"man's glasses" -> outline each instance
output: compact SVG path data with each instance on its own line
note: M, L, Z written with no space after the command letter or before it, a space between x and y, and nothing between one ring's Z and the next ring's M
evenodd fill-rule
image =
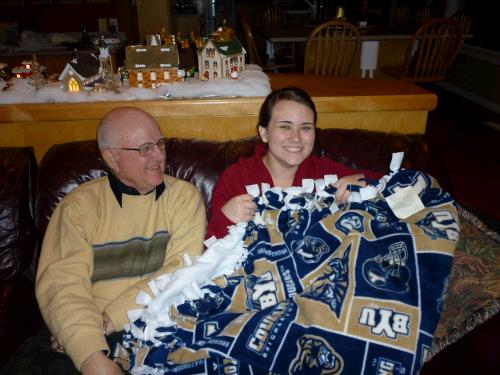
M164 151L166 147L167 140L164 138L160 138L157 142L153 143L153 142L146 143L142 145L137 148L123 148L115 147L110 149L114 149L136 151L138 152L140 156L146 157L152 154L154 150L154 147L157 146L160 151Z

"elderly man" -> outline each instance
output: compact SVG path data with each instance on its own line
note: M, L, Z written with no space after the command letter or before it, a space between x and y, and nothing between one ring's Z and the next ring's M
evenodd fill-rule
M121 107L110 112L102 120L96 133L102 157L113 172L108 176L84 183L66 196L53 213L44 240L36 277L36 295L42 314L53 337L53 346L56 350L67 353L76 367L84 374L122 374L120 368L105 355L109 350L105 335L122 330L128 322L127 311L136 308L135 299L140 289L149 292L148 281L160 274L171 273L183 265L182 257L185 252L193 257L202 253L206 223L205 208L199 193L193 185L165 174L165 140L154 118L144 111L129 107Z

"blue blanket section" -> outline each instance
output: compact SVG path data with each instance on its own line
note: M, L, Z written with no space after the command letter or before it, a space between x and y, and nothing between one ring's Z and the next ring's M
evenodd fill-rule
M285 209L282 196L271 191L265 192L268 203L257 206L267 225L248 224L244 238L249 255L235 274L226 276L203 288L204 298L178 305L177 326L163 329L165 335L156 343L140 340L126 332L117 360L130 366L134 373L152 373L151 368L160 374L270 374L416 374L422 366L440 315L459 231L456 209L450 195L442 190L429 175L404 169L393 176L381 192L385 197L406 186L413 186L426 208L404 221L395 217L385 200L379 199L340 205L340 210L332 214L330 208L334 200L335 188L329 188L329 195L304 194L291 200L294 210ZM133 323L140 328L144 323L139 320Z

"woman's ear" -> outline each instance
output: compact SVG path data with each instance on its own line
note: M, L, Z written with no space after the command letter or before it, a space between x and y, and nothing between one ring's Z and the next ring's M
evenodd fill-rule
M115 172L119 170L118 165L115 159L116 155L114 151L115 150L107 149L101 152L102 156L105 162L108 166L110 168Z
M259 135L262 141L262 142L267 143L268 139L267 138L267 128L265 128L261 126L259 126L258 129Z

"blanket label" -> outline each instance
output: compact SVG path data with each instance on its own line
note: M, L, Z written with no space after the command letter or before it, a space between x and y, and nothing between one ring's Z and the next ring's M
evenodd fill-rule
M424 209L425 207L422 202L413 186L408 186L403 188L398 189L395 193L385 198L387 202L397 218L401 219L405 219L418 212Z

